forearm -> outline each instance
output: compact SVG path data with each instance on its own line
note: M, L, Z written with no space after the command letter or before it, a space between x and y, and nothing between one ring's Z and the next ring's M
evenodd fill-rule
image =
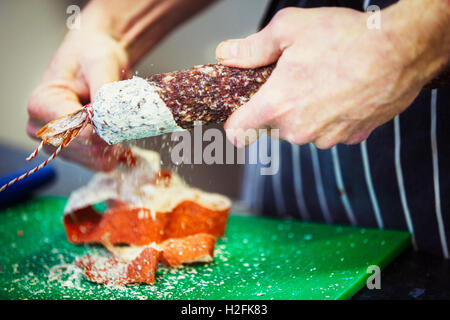
M214 2L214 0L109 0L92 0L82 12L82 26L89 30L95 29L108 34L122 44L128 53L130 66L136 64L140 58L144 55L166 35L178 25L208 5Z
M386 21L388 38L390 38L395 45L393 48L397 57L402 60L413 69L419 71L412 76L416 77L420 77L423 83L429 83L425 86L428 88L450 84L449 74L448 70L450 58L450 0L431 0L427 1L419 0L403 0L388 8L382 17L382 22ZM433 80L437 75L440 81Z

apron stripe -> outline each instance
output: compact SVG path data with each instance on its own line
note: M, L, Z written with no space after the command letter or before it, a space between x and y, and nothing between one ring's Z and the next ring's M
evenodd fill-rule
M272 190L274 195L276 208L278 213L284 216L286 215L286 207L284 199L284 194L282 190L282 182L281 184L282 176L282 172L283 168L280 160L281 154L280 156L281 150L281 142L280 147L277 149L279 153L274 155L274 151L271 147L271 153L272 161L271 165L274 166L274 162L278 162L278 173L271 175L272 183ZM266 137L268 142L270 140Z
M433 89L431 97L431 144L433 164L433 179L434 185L435 201L436 213L438 225L441 244L444 257L448 260L449 255L446 237L442 215L441 206L440 193L439 176L438 155L438 151L436 134L436 130L437 96L437 90Z
M367 9L370 4L370 0L364 0L364 2L363 6L364 10L368 10Z
M352 225L356 225L357 223L353 210L346 192L343 181L339 159L338 150L338 146L334 146L331 150L334 169L336 183L342 203L346 213L349 220Z
M300 155L301 147L297 145L291 145L291 149L293 166L294 189L296 197L296 203L301 216L303 220L310 220L310 214L307 208L304 197L302 181L301 172L301 164Z
M406 221L409 232L412 234L413 247L417 250L417 245L415 239L414 230L409 209L407 201L405 189L404 185L402 169L401 164L401 157L400 153L401 149L400 124L400 120L398 115L394 118L395 150L395 164L397 179L401 201Z
M378 201L373 184L370 169L369 158L367 148L367 142L365 139L360 145L361 152L364 171L366 183L369 193L374 212L378 227L383 229L384 224L381 215L379 207Z
M244 174L243 179L242 196L241 198L245 204L249 206L256 211L256 205L254 199L257 199L256 188L253 188L251 184L255 184L257 177L258 164L253 165L249 165L245 166ZM248 147L248 153L246 159L246 161L252 157L254 157L257 151L257 142Z
M313 171L316 184L316 190L322 212L326 222L331 224L332 220L326 200L325 192L323 186L322 178L320 170L320 165L317 150L315 146L311 143L309 143L313 168Z

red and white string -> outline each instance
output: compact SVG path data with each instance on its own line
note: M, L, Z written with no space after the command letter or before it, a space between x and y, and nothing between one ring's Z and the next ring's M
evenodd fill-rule
M92 122L93 118L93 109L91 104L88 104L84 106L84 109L87 115L89 121Z
M30 161L37 156L37 155L40 151L44 145L44 143L42 140L41 142L37 148L36 148L34 152L29 155L26 159L28 161Z
M13 184L25 178L46 166L49 162L53 160L61 151L65 146L63 142L50 156L49 158L39 165L18 177L12 180L5 184L0 188L0 192L4 191L7 188ZM36 157L43 147L45 143L42 140L39 145L25 160L30 161ZM92 122L93 115L93 111L90 103L84 106L87 117L88 122ZM70 142L66 144L68 145L70 143Z
M33 169L10 181L4 185L0 188L0 192L1 192L11 185L23 179L37 171L41 169L45 166L51 161L59 154L63 147L62 143L52 154L48 159Z

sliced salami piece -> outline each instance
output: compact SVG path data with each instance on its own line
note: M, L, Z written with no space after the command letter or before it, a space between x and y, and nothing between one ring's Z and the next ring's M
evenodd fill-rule
M156 249L150 246L146 246L132 261L127 261L114 257L109 258L105 257L101 257L85 256L75 262L76 265L84 269L84 273L90 281L97 283L111 285L123 285L137 283L153 284L155 281L155 274L158 264L160 252Z
M72 192L66 205L63 220L68 240L72 243L79 244L85 243L124 244L139 246L147 245L153 242L160 243L168 239L184 237L201 233L209 234L214 237L221 237L225 231L231 205L231 200L222 195L206 192L188 185L174 172L161 169L159 154L153 151L132 147L132 153L135 157L136 165L132 167L119 166L107 173L97 173L87 185ZM99 203L107 204L103 214L96 210L93 206Z

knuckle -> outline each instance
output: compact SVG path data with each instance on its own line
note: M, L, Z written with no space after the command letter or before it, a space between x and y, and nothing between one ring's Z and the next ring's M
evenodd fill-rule
M302 129L300 133L299 133L302 138L308 142L314 141L315 140L317 136L317 132L316 127L315 125L309 125L302 128Z
M282 40L286 37L287 30L288 30L292 27L292 23L290 23L291 20L294 15L297 11L302 9L288 7L283 9L279 10L273 18L270 24L271 29L275 38Z
M322 150L326 150L331 148L335 146L338 143L332 142L316 142L314 143L317 148Z
M327 137L324 137L317 139L314 141L314 145L319 149L326 150L324 149L329 149L333 147L339 143L336 139Z
M245 41L242 41L238 42L240 47L239 50L242 54L244 56L249 57L247 58L257 57L259 53L261 50L258 45L257 36L258 35L254 34L245 39Z
M371 133L371 131L367 131L369 132L366 132L355 134L346 139L343 143L345 144L352 145L361 143L369 137Z
M287 7L278 11L273 18L273 22L276 23L278 23L293 15L297 10L297 8L291 7Z
M344 141L343 142L344 144L349 145L354 145L359 143L363 141L365 139L361 139L356 137L352 137L348 138Z
M286 136L286 140L294 144L301 145L308 143L312 141L313 141L313 134L310 132L306 131L302 131L294 134L287 134Z
M299 137L296 136L291 139L288 138L287 141L294 144L299 145L303 145L309 142L307 139L304 139L300 137Z

